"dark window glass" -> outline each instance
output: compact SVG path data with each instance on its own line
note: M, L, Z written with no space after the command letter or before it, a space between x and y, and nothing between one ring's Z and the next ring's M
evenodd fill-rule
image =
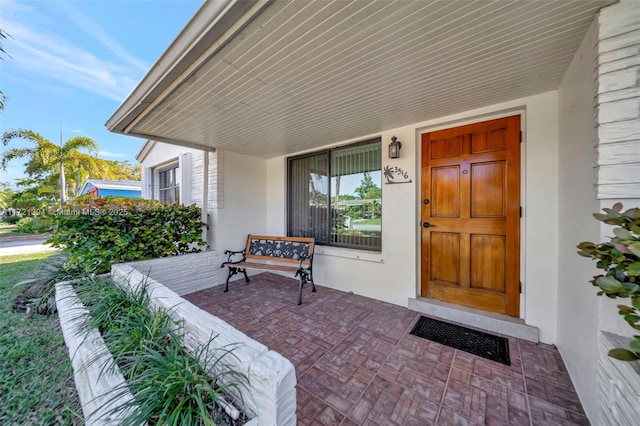
M288 236L314 236L317 243L329 245L375 250L381 250L381 212L382 202L381 179L381 139L374 140L343 147L291 158L288 161Z
M159 172L159 201L166 204L171 204L179 202L180 198L179 193L179 184L177 178L177 174L178 166L172 168L163 170Z

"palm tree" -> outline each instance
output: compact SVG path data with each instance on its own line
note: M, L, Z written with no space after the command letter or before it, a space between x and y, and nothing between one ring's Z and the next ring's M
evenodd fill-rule
M51 174L59 173L60 193L61 204L64 205L67 200L67 194L65 178L65 168L74 169L82 168L91 174L101 175L100 160L90 154L97 154L98 146L95 141L87 137L78 136L67 140L64 144L60 145L53 143L34 131L22 129L5 132L2 137L2 142L5 147L14 139L21 139L31 142L34 146L23 148L12 148L4 152L0 161L0 166L4 171L9 161L18 158L27 158L25 171L29 175L34 175L46 173ZM80 151L82 149L87 150L89 154Z
M5 30L0 29L0 60L4 60L5 55L10 57L6 52L2 43L2 40L7 38L10 35L4 31ZM7 96L3 93L5 92L0 91L0 111L3 111L5 109L5 105L7 98Z

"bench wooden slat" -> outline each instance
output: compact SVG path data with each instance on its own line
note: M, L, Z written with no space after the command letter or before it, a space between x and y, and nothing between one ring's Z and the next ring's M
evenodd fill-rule
M299 269L298 267L281 265L271 264L258 263L248 262L242 262L233 266L240 267L249 269L266 270L274 270L278 271L295 273Z

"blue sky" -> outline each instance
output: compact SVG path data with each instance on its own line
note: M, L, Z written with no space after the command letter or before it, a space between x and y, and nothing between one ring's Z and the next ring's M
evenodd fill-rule
M54 1L25 1L1 0L0 5L0 27L12 37L3 41L4 50L11 56L0 62L0 88L9 99L0 115L0 128L1 132L21 128L30 129L55 142L59 141L61 128L63 141L75 136L85 136L94 139L99 145L101 158L112 160L129 160L135 163L135 156L144 140L108 132L104 125L106 121L179 33L202 4L202 0ZM10 163L6 171L0 171L0 181L13 185L15 178L23 176L24 160L17 160ZM18 147L27 144L14 140L9 147Z

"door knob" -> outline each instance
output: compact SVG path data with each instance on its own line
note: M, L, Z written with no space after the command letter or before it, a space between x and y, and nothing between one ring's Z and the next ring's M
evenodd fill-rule
M433 227L435 225L432 225L428 222L424 222L423 225L424 229L425 228Z

